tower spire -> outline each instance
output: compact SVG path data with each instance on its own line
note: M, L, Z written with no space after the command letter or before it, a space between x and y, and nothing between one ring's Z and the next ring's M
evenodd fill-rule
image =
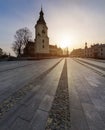
M42 3L41 5L41 10L43 13Z
M42 7L42 4L41 6L41 10L39 14L40 14L39 18L37 22L38 23L47 25L46 24L46 23L44 19L44 15Z

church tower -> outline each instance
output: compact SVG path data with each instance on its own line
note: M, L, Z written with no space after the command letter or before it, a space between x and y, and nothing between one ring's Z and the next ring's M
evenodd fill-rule
M42 9L41 7L40 15L36 25L35 26L35 53L38 54L44 54L42 55L47 54L49 54L49 40L48 36L47 32L48 34L48 29L46 23L44 19L44 14Z

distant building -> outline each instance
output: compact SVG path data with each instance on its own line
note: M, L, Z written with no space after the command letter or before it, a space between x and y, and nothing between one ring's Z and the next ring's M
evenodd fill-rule
M50 56L62 56L63 54L63 50L62 49L57 47L57 45L49 45L49 52Z
M38 20L35 26L35 38L34 42L30 41L28 43L24 49L24 56L32 57L37 56L53 56L62 55L62 53L61 48L57 48L57 46L53 45L49 45L48 29L48 28L44 19L44 14L42 10L42 9L41 7L40 15Z
M93 44L95 45L91 45L91 47L87 48L89 47L86 48L85 46L85 57L92 58L96 58L105 59L105 44Z
M63 55L65 56L69 56L69 52L68 47L67 47L63 49Z
M84 57L84 49L78 48L80 49L73 49L73 50L70 54L71 57Z
M57 49L57 56L63 56L63 51L60 47L58 48Z
M92 46L88 48L87 45L87 43L85 43L85 48L84 49L78 48L80 49L73 49L73 50L70 55L72 57L81 57L92 58L96 58L105 59L105 44L98 44L90 45Z
M51 56L56 56L57 54L57 49L58 49L56 45L49 45L49 52Z
M26 45L25 49L24 50L24 56L33 57L35 56L35 42L29 41Z

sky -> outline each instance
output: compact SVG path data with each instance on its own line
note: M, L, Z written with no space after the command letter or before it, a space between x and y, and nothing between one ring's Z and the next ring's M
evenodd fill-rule
M105 43L105 0L0 0L0 48L9 53L13 54L13 52L11 48L14 41L14 36L17 30L21 28L28 27L32 33L33 37L33 41L35 37L35 32L34 27L39 17L39 13L42 5L44 14L44 17L48 27L48 35L50 40L50 44L55 44L62 47L68 47L70 51L74 48L84 48L85 42L87 42L89 47L91 44L98 43Z

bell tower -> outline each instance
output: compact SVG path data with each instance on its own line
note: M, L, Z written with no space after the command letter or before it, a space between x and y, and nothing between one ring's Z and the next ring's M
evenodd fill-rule
M41 6L41 10L39 14L39 18L35 26L35 53L38 54L48 54L49 52L49 42L48 33L48 29L46 23L44 19L44 14Z

